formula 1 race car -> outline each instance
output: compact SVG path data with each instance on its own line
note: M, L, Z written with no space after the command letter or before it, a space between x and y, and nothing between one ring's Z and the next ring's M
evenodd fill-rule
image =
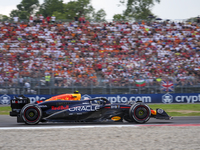
M127 103L121 103L111 104L106 98L100 97L93 98L85 100L58 100L45 101L38 103L31 103L29 98L22 95L11 100L11 105L12 111L10 112L10 116L17 116L17 123L23 122L30 125L37 124L40 122L121 122L123 121L139 123L145 123L152 117L159 119L163 119L168 120L173 118L167 114L163 109L159 109L153 110L146 104L140 101L134 102L136 101L131 101Z

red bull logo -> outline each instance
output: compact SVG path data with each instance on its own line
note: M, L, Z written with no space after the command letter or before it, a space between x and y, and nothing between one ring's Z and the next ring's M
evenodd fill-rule
M57 107L53 106L52 105L51 110L64 110L69 108L69 106L67 105L65 106L59 106Z

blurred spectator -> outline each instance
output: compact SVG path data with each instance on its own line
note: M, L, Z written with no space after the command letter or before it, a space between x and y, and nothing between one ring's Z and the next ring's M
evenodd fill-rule
M75 23L78 23L78 17L77 14L74 18Z
M2 77L0 75L0 86L4 86L4 81Z
M27 80L24 85L25 90L26 94L30 94L31 88L31 86L29 82Z
M84 15L80 17L79 18L79 23L85 23L86 22L85 19Z
M14 16L13 19L15 23L17 23L19 19L19 17L18 16Z
M200 23L200 16L198 16L197 19L197 23Z
M51 20L52 23L55 23L56 19L55 15L52 15Z
M50 23L51 17L49 16L48 15L46 19L48 24Z
M16 24L8 23L4 23L0 24L0 80L0 85L14 85L15 77L17 78L21 87L24 87L24 80L38 82L35 84L31 84L31 86L38 86L42 83L40 79L44 79L44 82L49 83L44 76L48 74L52 75L51 81L56 81L54 86L63 87L69 87L73 85L82 86L97 86L101 85L110 86L136 86L136 79L143 79L145 82L145 86L151 85L160 86L160 82L169 78L174 79L174 83L184 86L196 85L200 83L199 79L200 73L200 27L195 23L155 22L147 23L143 22L140 24L136 22L132 23L124 22L115 22L105 23L85 22L83 25L84 15L78 19L82 24L61 22L48 24L44 21L39 24L35 23L20 23Z
M43 21L44 17L41 13L39 17L40 23L44 22Z
M33 16L33 22L36 23L38 22L38 20L37 16Z
M22 87L24 86L24 79L21 75L19 78L19 86Z
M36 17L35 21L37 22L35 23L40 23L40 14L37 14Z
M46 86L50 86L51 76L48 72L45 76L45 78Z
M29 18L29 22L32 23L33 23L33 16L30 16Z

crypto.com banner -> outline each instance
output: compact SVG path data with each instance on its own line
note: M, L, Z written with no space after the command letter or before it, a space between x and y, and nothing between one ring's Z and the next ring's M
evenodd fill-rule
M165 94L114 94L108 95L110 94L105 94L99 95L101 94L96 95L92 95L82 94L81 100L82 98L82 100L90 98L99 97L104 97L108 99L111 103L125 103L129 101L142 101L146 103L196 103L200 102L200 93L191 93L177 94L167 93ZM39 101L47 99L56 95L23 95L30 98L31 103L33 103L39 100ZM6 105L10 104L10 100L12 100L14 96L19 96L17 95L11 95L3 94L5 95L0 95L0 104Z

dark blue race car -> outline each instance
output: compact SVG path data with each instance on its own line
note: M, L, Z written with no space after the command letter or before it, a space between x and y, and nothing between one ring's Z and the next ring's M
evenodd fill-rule
M111 104L107 99L102 97L98 97L90 99L77 101L69 100L61 100L45 101L38 103L30 103L30 99L22 95L11 100L11 105L12 111L10 112L10 116L17 116L17 123L23 122L30 125L37 124L40 122L120 122L124 121L136 123L145 123L152 117L159 119L163 119L167 120L172 119L163 109L159 109L153 110L146 104L142 102L137 101L137 102L133 101L126 103L121 103Z

